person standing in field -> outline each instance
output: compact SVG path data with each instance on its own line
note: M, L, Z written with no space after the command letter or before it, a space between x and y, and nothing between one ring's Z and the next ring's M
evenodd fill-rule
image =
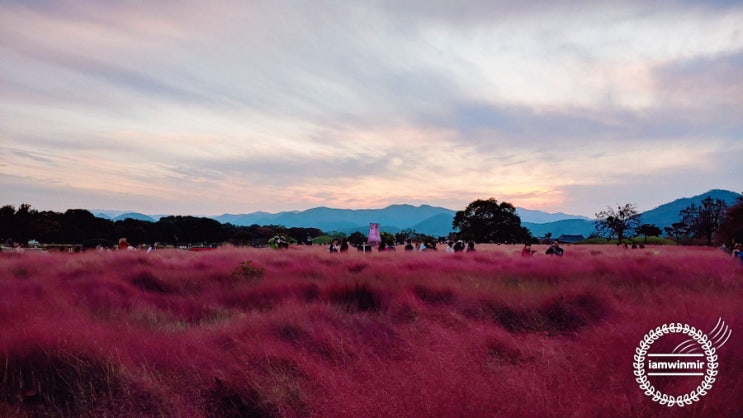
M555 240L549 248L547 249L546 254L548 255L552 255L561 256L564 254L564 250L560 247L559 241Z

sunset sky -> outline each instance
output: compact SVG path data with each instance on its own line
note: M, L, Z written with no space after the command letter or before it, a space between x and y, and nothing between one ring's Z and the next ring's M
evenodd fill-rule
M592 216L609 205L633 202L642 212L680 197L696 195L717 187L743 193L743 2L709 1L390 1L126 1L0 0L0 204L30 203L37 210L116 209L155 214L209 215L305 209L320 206L340 208L381 208L393 203L428 204L459 210L475 199L492 197L525 208Z

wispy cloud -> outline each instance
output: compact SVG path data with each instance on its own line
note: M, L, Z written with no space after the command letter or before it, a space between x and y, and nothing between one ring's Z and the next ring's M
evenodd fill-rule
M0 4L0 159L6 199L63 209L73 199L105 205L156 208L155 212L206 213L299 209L315 206L377 207L396 202L438 204L458 208L477 198L491 196L531 208L589 214L615 200L635 201L647 209L670 198L699 193L714 187L735 189L741 174L743 123L743 7L735 2L552 2L394 2L381 0L359 3L277 1L231 2L142 2L6 1ZM50 193L50 179L59 179L59 193ZM8 184L10 177L22 180L23 187Z

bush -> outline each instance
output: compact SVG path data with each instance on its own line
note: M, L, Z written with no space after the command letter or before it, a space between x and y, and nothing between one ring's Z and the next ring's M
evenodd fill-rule
M243 281L254 282L259 280L263 276L264 272L264 268L260 266L256 265L250 260L245 260L238 265L232 272L232 278L239 281Z

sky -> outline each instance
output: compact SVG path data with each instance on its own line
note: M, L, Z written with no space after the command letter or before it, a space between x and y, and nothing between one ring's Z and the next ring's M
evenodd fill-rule
M0 0L0 205L28 203L35 209L61 211L71 208L128 210L151 214L209 215L300 210L321 206L355 209L385 207L391 204L426 204L460 210L476 199L492 198L524 208L589 216L616 204L635 203L640 211L717 188L743 193L743 1L494 1L414 0L314 1L254 0L208 2L200 0L118 1Z

